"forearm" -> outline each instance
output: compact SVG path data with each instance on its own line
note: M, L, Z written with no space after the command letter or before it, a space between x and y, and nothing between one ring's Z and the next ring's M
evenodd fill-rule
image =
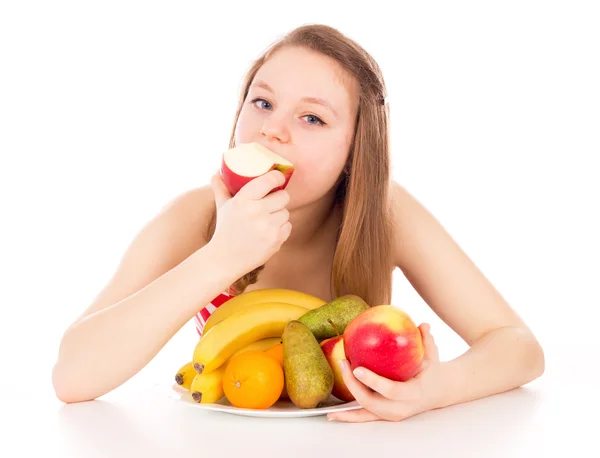
M518 328L502 328L491 332L473 344L469 350L459 357L451 361L442 363L442 382L444 386L444 395L441 407L465 402L510 390L523 385L541 376L544 370L544 358L543 351L534 336L530 333Z
M86 317L72 326L65 334L61 342L58 360L53 372L53 379L58 396L65 402L74 402L96 398L112 390L126 381L145 366L186 322L190 320L198 311L237 279L219 257L217 250L209 244L138 292L111 306Z

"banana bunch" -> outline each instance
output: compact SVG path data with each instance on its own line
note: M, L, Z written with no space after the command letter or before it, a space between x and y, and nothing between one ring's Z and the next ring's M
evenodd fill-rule
M281 336L288 322L297 319L308 311L327 303L320 298L294 290L273 288L251 291L232 298L215 310L206 322L202 336L195 347L192 360L181 367L175 377L176 382L191 393L194 400L200 403L210 403L218 401L224 396L222 378L228 361L231 357L249 350L267 350L281 342Z
M222 380L226 366L225 364L218 369L212 372L203 374L198 374L193 367L193 362L191 361L181 367L177 372L175 378L176 383L185 389L189 391L195 401L199 403L209 403L216 402L224 396ZM280 343L281 339L278 337L258 340L237 351L233 356L246 351L253 350L265 351L274 346Z

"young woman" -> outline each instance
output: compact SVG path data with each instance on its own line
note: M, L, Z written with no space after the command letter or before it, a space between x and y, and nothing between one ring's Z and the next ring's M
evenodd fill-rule
M425 364L418 376L404 383L382 378L366 370L351 372L342 361L347 385L364 409L330 414L330 418L344 421L399 420L421 412L506 391L534 380L544 372L544 354L533 333L429 212L408 191L391 180L388 139L389 117L384 80L376 61L355 42L329 26L311 25L294 29L253 64L245 79L229 147L256 141L294 163L297 168L286 190L269 192L283 182L283 175L275 170L252 181L232 198L217 173L210 184L179 195L139 232L124 255L113 277L93 302L65 332L52 378L58 398L66 402L88 401L115 389L143 368L184 324L214 303L215 298L263 288L289 288L312 294L328 301L342 294L358 294L370 305L390 303L393 270L399 268L435 313L469 344L469 350L453 361L441 362L427 323L420 326L425 345Z

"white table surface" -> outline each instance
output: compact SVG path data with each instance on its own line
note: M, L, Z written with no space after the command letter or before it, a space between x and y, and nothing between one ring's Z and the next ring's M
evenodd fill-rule
M188 456L219 457L223 456L306 457L310 450L342 456L499 457L544 457L557 451L563 456L598 457L597 434L600 423L597 418L599 403L595 383L588 377L577 379L568 374L546 374L542 378L516 390L464 404L422 414L397 423L387 422L349 424L327 421L325 416L287 419L255 418L201 410L167 396L164 385L145 386L131 382L95 401L66 405L53 398L48 390L41 390L38 400L34 393L20 393L15 396L2 395L2 418L9 420L0 443L0 457L31 456L90 457L181 457Z

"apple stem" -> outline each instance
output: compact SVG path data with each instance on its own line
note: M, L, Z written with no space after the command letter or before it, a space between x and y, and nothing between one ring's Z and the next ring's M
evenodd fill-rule
M330 318L329 320L328 318L328 322L331 324L335 331L338 337L339 335L340 337L340 335L339 331L337 327Z

